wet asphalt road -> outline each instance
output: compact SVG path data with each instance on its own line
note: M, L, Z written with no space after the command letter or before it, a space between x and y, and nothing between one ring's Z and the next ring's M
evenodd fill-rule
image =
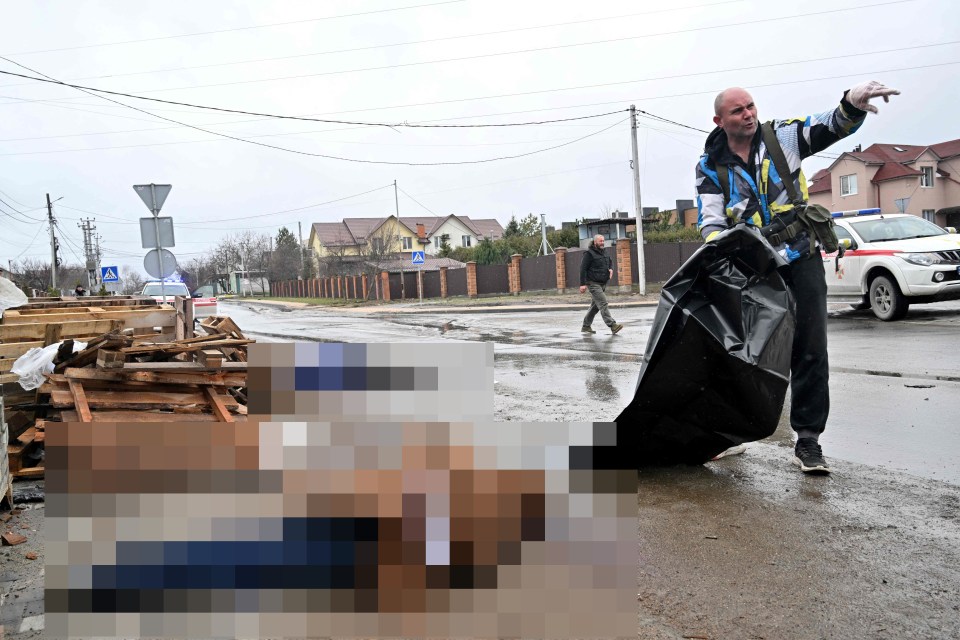
M414 314L377 313L311 308L288 309L265 305L224 302L219 312L231 315L247 333L262 340L307 340L365 342L491 341L495 346L495 413L497 420L560 421L612 421L632 397L655 306L620 308L613 313L626 329L614 337L596 320L597 334L584 336L579 330L582 311L511 312L467 313L456 309ZM884 324L868 312L853 312L845 305L832 305L829 326L832 407L829 425L821 441L827 454L832 458L886 468L960 485L960 466L955 462L960 449L960 359L955 346L960 330L960 301L913 307L905 321ZM789 446L791 434L786 414L776 434L766 442Z

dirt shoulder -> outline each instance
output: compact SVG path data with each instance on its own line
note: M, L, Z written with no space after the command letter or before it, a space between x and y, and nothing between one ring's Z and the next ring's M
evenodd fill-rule
M638 490L640 558L638 598L640 637L732 639L907 638L948 638L960 633L960 487L834 460L835 474L825 477L804 476L791 465L792 452L782 445L755 445L747 454L696 467L655 470L640 473Z

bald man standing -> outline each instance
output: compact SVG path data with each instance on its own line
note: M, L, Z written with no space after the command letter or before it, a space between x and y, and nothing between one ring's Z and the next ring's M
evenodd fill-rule
M796 300L796 327L791 360L791 425L797 436L794 461L804 473L830 473L818 440L825 428L829 411L825 273L819 252L811 250L811 243L818 242L805 228L794 234L799 225L792 225L790 233L780 232L795 221L794 206L805 203L808 197L807 184L800 167L802 160L827 148L839 140L857 131L869 112L876 113L877 109L869 101L880 96L886 101L900 92L876 82L866 82L849 89L835 109L802 118L769 121L767 135L774 135L779 149L770 149L762 132L756 105L748 91L738 87L726 89L716 97L714 104L716 127L709 135L696 169L696 184L699 215L698 226L702 236L708 243L721 232L741 222L767 228L764 234L777 251L791 264L785 278ZM777 164L789 168L789 176L782 176ZM778 162L774 157L780 150L783 156Z

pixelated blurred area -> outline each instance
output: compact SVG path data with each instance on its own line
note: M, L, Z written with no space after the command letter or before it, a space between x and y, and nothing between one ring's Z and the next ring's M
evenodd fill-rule
M613 424L492 422L492 346L483 345L421 345L415 350L381 345L310 345L251 351L250 404L265 402L284 416L253 416L240 423L62 423L47 425L47 635L53 637L636 637L636 471L589 469L583 452L598 444L612 445ZM318 393L340 394L338 409L309 396ZM455 407L469 402L471 419L454 419ZM321 413L349 413L349 418L318 420ZM401 417L384 421L387 406ZM307 417L286 412L306 406Z

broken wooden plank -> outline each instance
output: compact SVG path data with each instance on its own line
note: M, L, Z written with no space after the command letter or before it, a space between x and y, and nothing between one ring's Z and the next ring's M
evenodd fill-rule
M115 349L128 345L132 342L132 338L116 333L110 333L98 337L88 342L87 347L76 354L69 360L56 366L54 372L61 373L66 367L82 367L94 363L96 360L100 349Z
M96 367L105 369L122 367L122 366L126 359L126 354L121 351L102 348L98 350L97 354Z
M11 472L11 477L18 479L23 479L40 478L44 477L45 469L44 467L32 467L30 468L23 468L15 472Z
M92 409L149 409L170 410L191 405L208 406L207 398L199 391L181 392L165 392L149 391L127 392L92 389L85 393L85 399L88 406ZM59 408L75 407L72 391L55 389L50 393L52 406ZM232 398L224 398L224 404L229 408L234 408L239 404Z
M234 422L233 418L225 405L224 398L217 393L214 388L208 386L203 389L205 395L209 401L214 414L220 422ZM233 398L229 398L229 400L235 402Z
M104 319L103 320L67 321L61 323L61 338L85 338L109 333L121 326L123 322L119 320ZM0 341L5 343L15 341L35 341L44 339L48 322L35 322L24 324L5 324L0 324Z
M155 384L167 384L171 385L188 384L234 387L246 387L246 371L224 373L210 372L201 370L189 371L158 372L152 371L140 371L125 369L121 371L109 371L87 368L67 368L64 372L64 377L86 380L98 380L114 382L135 382ZM49 377L55 379L56 373Z
M29 445L34 442L36 437L37 431L35 426L29 428L17 437L14 441L25 447Z
M59 342L61 337L61 325L55 323L53 324L48 324L45 329L44 338L44 346L46 346Z
M30 342L22 342L7 344L0 344L0 358L13 358L15 359L22 355L31 348L44 346L43 341L32 341Z
M142 345L122 348L122 351L128 355L177 354L198 351L215 347L219 348L224 347L235 347L244 346L248 344L255 343L255 340L249 339L221 339L202 342L187 343L175 342L147 345Z
M119 410L93 411L93 422L127 423L134 422L218 422L218 416L208 413L178 413ZM79 422L78 416L73 411L62 411L63 422ZM242 421L245 416L234 416L234 420Z
M195 362L168 361L170 362L125 362L121 370L126 371L130 370L137 371L213 371L212 369L205 367L202 364ZM247 362L224 362L220 365L219 369L228 372L247 371Z
M70 379L68 382L70 394L73 400L73 404L82 422L90 422L92 421L90 408L88 404L87 398L81 382L77 380Z
M86 322L102 320L119 320L124 328L174 327L176 322L176 316L172 307L167 306L153 309L105 311L90 311L75 313L50 313L40 316L34 315L4 314L4 326L39 323L47 324L55 322Z
M219 368L222 364L224 360L224 354L220 351L213 349L204 349L197 352L197 361L205 367L215 368Z

